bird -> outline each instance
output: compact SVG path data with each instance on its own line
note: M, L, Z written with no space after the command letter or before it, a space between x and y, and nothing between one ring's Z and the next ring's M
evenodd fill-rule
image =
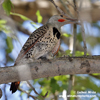
M30 59L31 58L35 60L40 58L43 57L47 59L53 59L53 58L57 53L59 51L60 45L60 40L61 34L60 29L63 25L73 23L75 23L75 20L68 19L66 18L62 15L53 15L47 22L47 23L37 29L31 34L26 42L23 46L15 62L15 65L19 65L22 61L23 63L23 59L26 60ZM15 93L17 90L19 86L20 82L20 81L16 82L12 82L10 87L10 91L12 91L12 93Z

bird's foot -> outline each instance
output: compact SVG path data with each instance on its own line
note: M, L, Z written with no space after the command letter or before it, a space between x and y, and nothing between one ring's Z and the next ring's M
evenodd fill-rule
M48 59L45 57L40 57L39 59L43 61L45 61L51 63L50 59Z

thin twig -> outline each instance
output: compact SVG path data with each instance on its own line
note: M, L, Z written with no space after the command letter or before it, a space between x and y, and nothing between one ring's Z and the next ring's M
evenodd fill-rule
M100 75L96 75L90 74L89 75L97 79L100 79Z
M83 0L80 0L79 12L81 11Z
M35 89L30 83L31 82L27 81L28 84L32 89L35 93L43 98L45 98L46 97L48 92L44 95L46 96L42 96L39 94L38 93Z
M68 13L72 18L73 16L68 7L67 8L67 4L66 6L65 3L61 0L60 1L65 8Z
M85 31L83 23L83 21L84 20L80 19L81 31L82 29L82 35L84 47L83 46L84 50L84 56L88 55L87 54L87 50L86 41L85 35ZM80 11L81 11L82 5L82 1L84 0L80 0L79 12ZM81 13L77 13L79 14ZM80 15L78 15L78 16L79 16Z
M75 10L77 14L76 13L78 19L79 12L76 5L76 0L73 0L74 5L75 9L73 10Z
M76 31L76 24L74 24L73 27L73 49L72 56L75 56L76 46L76 38L77 34Z
M73 5L67 0L67 3L78 13L80 12L77 10L75 5Z
M27 94L27 95L31 97L35 100L36 100L37 97L34 96L24 90L23 90L20 88L17 89L19 90Z
M63 15L69 18L72 18L70 16L65 13L57 6L53 0L48 0L53 3L57 10Z
M31 33L26 29L19 24L17 22L16 25L17 30L22 32L27 35L31 35Z
M70 75L69 81L68 84L69 82L67 93L67 95L70 95L72 89L72 85L73 75ZM68 97L68 100L70 100L70 97ZM66 95L66 97L67 97L67 96Z
M77 10L76 1L77 0L73 0L74 5L75 9L75 12Z
M80 20L81 25L82 35L84 47L83 46L84 50L84 56L88 55L87 54L87 48L86 43L85 32L83 24L83 22L84 21Z

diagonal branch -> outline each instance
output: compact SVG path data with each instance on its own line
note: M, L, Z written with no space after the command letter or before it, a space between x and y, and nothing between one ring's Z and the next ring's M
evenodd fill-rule
M50 62L46 61L42 61L39 63L38 61L27 63L29 64L25 64L25 61L24 64L26 65L21 65L14 67L15 66L7 67L1 67L0 70L0 84L11 82L20 81L27 81L27 80L40 78L51 77L62 75L73 74L85 74L96 73L100 73L100 56L89 56L85 57L63 57L55 59L50 60Z
M72 1L74 1L74 5L73 5L67 0L67 2L78 14L79 12L77 9L75 2L75 0Z
M24 90L20 88L17 89L19 90L27 94L27 95L31 97L35 100L36 100L36 97L32 95Z
M40 95L30 83L31 82L27 81L28 84L32 89L35 93L36 94L43 98L45 98L46 97L48 92L45 94L45 96Z
M67 16L65 17L72 18L70 16L65 13L57 6L53 0L48 0L53 3L56 8L61 14Z
M68 13L72 18L73 16L68 7L67 8L67 4L66 6L65 3L61 0L60 1Z

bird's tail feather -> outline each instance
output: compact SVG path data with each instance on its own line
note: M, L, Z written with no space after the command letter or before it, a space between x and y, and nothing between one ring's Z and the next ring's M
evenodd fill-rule
M16 82L12 82L11 84L10 91L12 91L12 93L16 92L20 83L20 81Z

